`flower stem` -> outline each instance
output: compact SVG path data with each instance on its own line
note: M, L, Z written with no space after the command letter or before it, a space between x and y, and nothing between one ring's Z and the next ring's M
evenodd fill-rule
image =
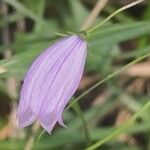
M97 25L82 32L85 32L88 37L88 35L89 33L94 31L98 29L99 28L108 21L116 15L121 12L136 5L142 2L144 0L139 0L135 1L131 3L120 8L110 15L100 23Z

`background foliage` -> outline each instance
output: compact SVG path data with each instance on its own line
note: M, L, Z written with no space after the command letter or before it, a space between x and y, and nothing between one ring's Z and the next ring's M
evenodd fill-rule
M0 11L1 15L0 20L0 149L5 150L10 150L31 149L31 147L41 150L45 150L49 149L56 150L79 150L84 149L97 142L103 142L99 149L106 150L150 150L150 121L149 117L150 107L143 107L150 99L150 60L147 56L150 55L150 1L146 0L133 8L131 8L117 15L98 30L91 33L88 39L88 56L85 69L85 72L80 85L74 97L75 98L80 95L100 81L102 81L101 85L96 87L92 92L87 92L85 96L78 100L78 103L72 105L64 114L65 122L68 128L66 129L56 126L51 136L46 133L41 134L42 130L37 124L22 130L18 128L15 116L16 108L19 98L19 93L24 74L32 62L42 51L53 43L59 38L56 33L64 33L67 31L76 32L80 30L81 25L85 22L96 2L88 0L0 0ZM96 24L105 18L119 7L131 2L130 0L109 0L107 5L93 23ZM131 65L127 68L122 68L136 59L141 59L143 60L137 64ZM129 124L133 115L134 122L130 125ZM146 59L142 59L146 54ZM140 111L140 115L136 116Z

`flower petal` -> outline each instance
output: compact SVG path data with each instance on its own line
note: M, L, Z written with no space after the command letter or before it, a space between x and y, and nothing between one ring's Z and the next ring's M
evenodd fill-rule
M40 123L45 130L50 134L51 134L51 132L55 125L57 121L56 118L56 114L54 111L53 113L49 114L51 115L39 114L38 118L39 118Z
M57 119L62 126L65 126L61 118L60 117L58 118L62 112L65 106L70 99L73 95L77 88L81 79L85 62L86 54L86 44L83 40L79 39L80 42L73 48L73 50L66 60L63 63L63 64L60 69L53 82L52 84L46 87L51 87L49 88L40 112L40 114L45 114L50 115L53 111L57 110ZM47 83L49 83L48 80Z
M83 49L85 49L85 52L84 50L82 55L80 50L80 52L77 52L80 54L78 55L74 58L74 63L72 64L72 68L74 69L70 69L70 75L68 75L69 79L68 77L68 82L66 82L66 86L64 83L64 89L65 89L60 100L59 101L58 105L57 106L57 119L59 123L59 124L63 126L62 113L66 105L71 98L75 92L80 82L83 72L86 56L86 45L85 43ZM78 62L78 64L75 63Z
M20 127L24 127L29 125L33 123L36 119L36 118L33 114L30 108L28 106L28 110L27 108L26 112L22 113L18 113L17 116L19 121L19 125Z
M18 111L19 113L23 113L26 112L27 108L28 108L31 101L32 92L35 87L36 84L39 79L38 79L42 69L44 69L43 72L44 75L45 71L46 70L49 68L45 68L48 66L44 64L48 63L46 62L52 63L54 58L52 59L51 55L55 55L55 59L57 59L56 57L60 52L61 54L61 48L66 46L65 45L68 41L68 45L71 42L72 38L71 39L67 38L64 38L49 48L45 51L34 61L27 74L25 77L21 92L19 106ZM34 103L36 103L37 99L38 98L34 96L33 104ZM40 91L40 87L38 87L39 89ZM37 90L36 93L38 92ZM64 42L65 40L65 44Z
M56 57L56 53L55 56L53 54L51 57L53 60L51 62L47 62L44 67L40 70L41 72L38 79L37 79L36 83L32 92L31 101L31 107L34 114L38 115L39 111L41 114L40 110L43 109L45 110L45 107L47 107L46 99L51 99L52 101L48 104L52 106L55 100L53 100L53 97L60 97L60 93L56 92L54 94L52 90L56 87L52 87L52 85L56 86L53 83L55 78L59 71L59 69L62 65L63 61L65 61L66 57L70 54L71 51L70 46L76 45L78 41L74 36L73 38L73 36L69 38L67 42L66 40L64 47L59 49L59 52ZM55 60L53 59L54 57L55 59ZM44 104L45 102L45 106ZM41 107L42 105L42 109ZM50 93L52 94L49 94ZM50 96L47 96L48 95Z
M49 134L58 120L60 125L66 127L63 121L62 117L62 113L66 105L71 98L75 92L78 86L81 79L84 67L86 57L87 53L86 49L87 45L85 41L80 37L76 35L71 36L63 39L59 41L55 44L50 47L46 50L34 61L27 74L24 80L22 87L19 105L18 111L18 115L19 121L20 126L24 127L31 124L35 119L39 120L43 128L44 128Z
M58 48L60 47L62 43L65 39L64 39L59 42L61 43L57 43L52 46L45 51L40 55L39 56L33 63L30 68L25 77L24 80L21 91L19 105L18 109L18 113L22 113L26 112L26 111L29 106L31 93L32 89L33 81L35 80L34 76L38 73L37 71L40 67L41 65L42 67L42 62L46 55L47 57L48 55L48 53L52 53L53 52Z

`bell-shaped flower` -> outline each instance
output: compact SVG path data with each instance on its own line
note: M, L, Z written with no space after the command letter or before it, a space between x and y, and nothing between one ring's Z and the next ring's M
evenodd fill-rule
M30 125L36 120L38 120L43 128L49 133L50 133L57 121L60 125L65 126L63 122L62 115L64 109L68 102L76 91L82 76L85 62L87 53L87 45L86 41L77 35L71 35L73 36L66 37L58 41L47 49L40 55L37 57L29 69L24 79L21 91L19 104L18 111L17 115L20 127L24 127Z

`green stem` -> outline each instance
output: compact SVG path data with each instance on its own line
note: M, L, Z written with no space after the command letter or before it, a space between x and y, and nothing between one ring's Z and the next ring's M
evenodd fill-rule
M85 96L90 92L105 82L110 79L114 77L115 76L119 75L120 73L133 65L142 60L150 56L150 52L142 56L141 57L134 60L126 65L120 69L110 74L106 77L98 82L90 88L80 95L70 103L66 109L67 110L75 103L81 99Z
M84 117L81 109L78 103L76 102L73 106L73 107L75 111L78 115L80 118L83 124L85 135L86 141L88 146L89 145L91 144L91 142L90 134L87 123Z
M108 21L116 15L121 12L136 5L142 2L144 0L138 0L136 1L131 3L125 6L124 6L117 10L113 13L110 15L100 23L97 25L91 28L84 31L84 33L85 31L87 38L89 33L94 31L98 29L99 28Z
M150 107L150 99L143 107L140 111L136 113L130 118L128 122L122 125L117 129L109 135L105 137L101 140L97 142L93 145L87 148L86 150L94 150L107 142L116 137L122 133L126 130L132 125L134 125L134 122L135 124L137 118L142 115L142 114L146 109Z

